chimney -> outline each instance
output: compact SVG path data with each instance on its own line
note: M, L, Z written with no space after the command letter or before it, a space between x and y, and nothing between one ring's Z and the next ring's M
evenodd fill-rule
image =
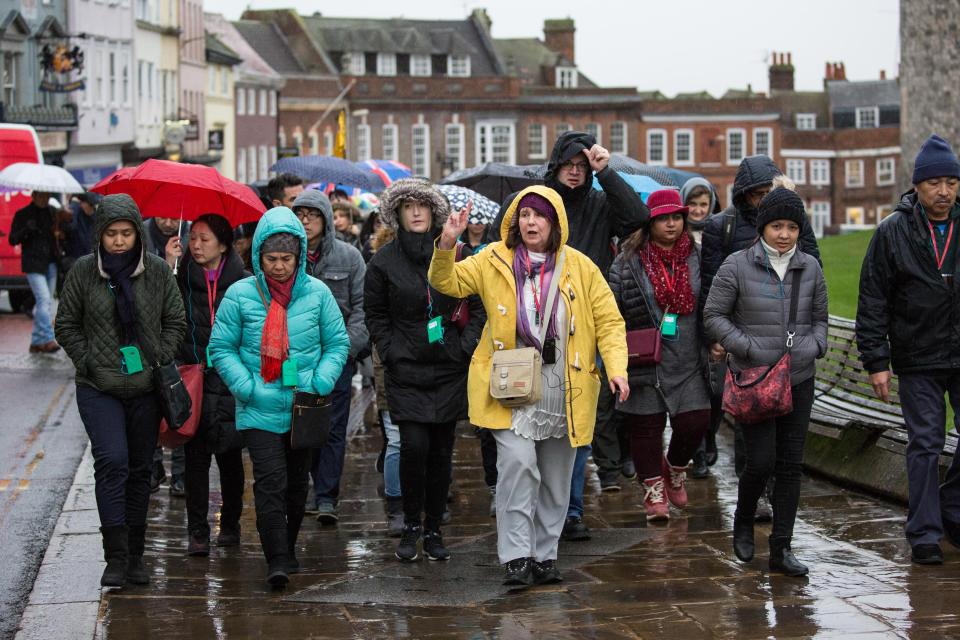
M788 54L773 52L772 57L772 63L768 70L769 89L771 94L775 91L794 91L794 68L792 64L792 54Z
M491 33L492 22L485 8L477 8L472 11L471 16L474 20L484 28L488 35Z
M575 56L574 41L575 27L574 20L569 17L565 19L546 19L544 22L544 38L546 47L550 50L566 58L571 64L575 64Z

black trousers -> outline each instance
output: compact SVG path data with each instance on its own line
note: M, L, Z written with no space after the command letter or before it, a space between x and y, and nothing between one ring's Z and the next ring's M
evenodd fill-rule
M455 436L456 421L436 424L404 421L398 423L401 443L400 454L400 477L405 525L419 525L424 513L424 527L428 530L439 530L446 503L452 468L452 453Z
M494 488L497 486L498 475L497 466L497 443L490 429L478 428L478 437L480 442L482 462L484 473L484 481L487 487Z
M630 430L624 427L622 414L615 410L615 397L610 390L605 369L601 369L601 384L598 399L594 434L592 444L592 455L601 475L605 476L620 473L622 464L631 458Z
M773 511L773 523L771 537L791 539L799 502L804 446L814 394L814 377L792 387L793 412L780 417L757 424L745 424L741 426L746 457L745 464L739 483L736 517L752 520L756 511L757 503L770 477L775 475L771 500Z
M160 417L156 396L152 393L129 399L121 399L86 385L77 385L76 395L79 414L90 440L94 462L95 494L101 526L145 526L150 494L150 467L154 448L158 437Z
M278 555L285 555L294 544L304 516L309 480L310 450L292 450L289 445L289 433L279 434L257 429L245 429L240 432L244 443L250 455L254 477L254 493L257 528L267 561Z
M208 522L209 500L209 472L212 458L216 459L219 472L222 503L220 518L220 530L238 531L243 502L244 476L242 449L238 448L221 453L215 453L210 450L202 433L198 433L196 437L184 445L186 466L185 477L186 503L189 534L197 537L208 538L210 534L210 527Z

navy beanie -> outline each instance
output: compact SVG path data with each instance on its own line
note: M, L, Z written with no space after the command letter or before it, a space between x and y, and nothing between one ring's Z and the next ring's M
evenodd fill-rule
M948 177L955 177L960 178L960 161L948 142L934 133L922 145L916 158L912 181L914 185L931 178Z
M806 216L805 207L803 201L797 193L784 187L779 187L769 192L760 202L757 209L757 230L762 234L764 227L773 221L783 219L793 221L802 229Z

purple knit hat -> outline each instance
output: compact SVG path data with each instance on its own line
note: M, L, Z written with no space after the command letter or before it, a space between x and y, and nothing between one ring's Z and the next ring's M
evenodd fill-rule
M528 193L521 199L517 205L516 211L518 212L525 207L532 209L550 220L552 224L558 224L558 216L555 208L551 202L545 197L536 193Z

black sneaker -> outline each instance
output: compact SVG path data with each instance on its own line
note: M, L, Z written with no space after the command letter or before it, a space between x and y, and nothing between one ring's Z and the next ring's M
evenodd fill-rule
M534 563L531 558L518 558L508 562L504 565L505 571L503 584L509 586L530 586L533 582L533 567Z
M917 564L926 565L941 565L943 562L943 555L939 544L918 544L912 546L912 561Z
M589 528L583 523L581 518L577 516L568 516L565 522L561 535L561 540L568 541L585 541L591 538Z
M430 561L446 561L450 559L451 555L444 545L440 531L426 531L423 536L423 550Z
M617 492L621 490L618 480L619 473L615 471L608 473L603 473L599 474L600 485L603 492Z
M697 451L693 457L693 464L688 476L694 479L703 479L709 477L710 474L709 467L706 460L706 453L702 451Z
M396 550L395 555L397 559L403 562L412 562L419 559L418 544L421 534L421 527L418 525L405 525L402 533L400 542Z
M558 583L563 581L562 577L557 566L556 561L551 559L540 562L534 562L532 572L534 584L541 585Z
M635 466L633 461L628 459L621 464L621 473L625 478L631 480L637 477Z

